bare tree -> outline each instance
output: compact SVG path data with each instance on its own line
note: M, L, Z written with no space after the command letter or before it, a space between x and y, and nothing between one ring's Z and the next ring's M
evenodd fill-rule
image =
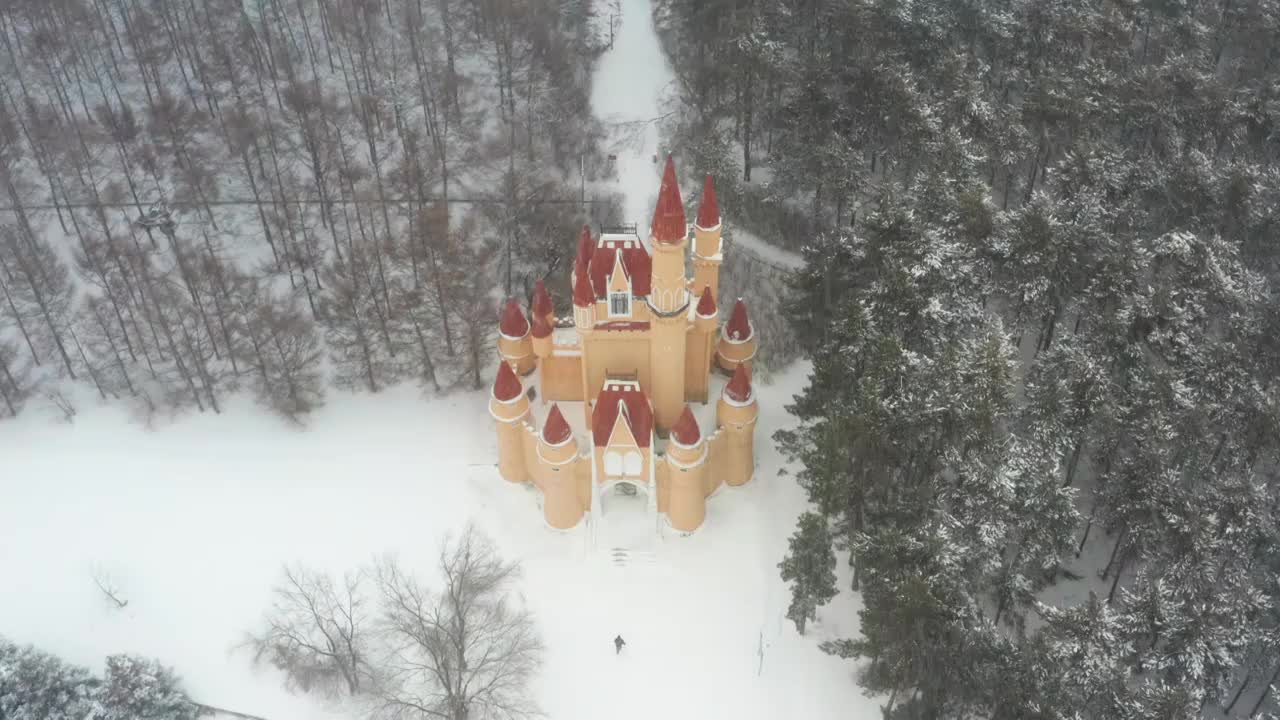
M530 614L512 595L512 585L518 577L518 564L501 559L490 541L470 525L458 537L445 540L439 558L443 587L433 593L389 560L379 563L375 580L384 605L379 632L385 653L379 662L380 670L377 705L382 717L397 720L440 718L447 720L483 720L526 717L538 714L529 699L529 684L538 668L543 649Z
M304 314L295 296L274 294L265 283L248 278L238 278L232 301L236 325L244 339L239 344L246 363L250 366L252 387L260 402L289 419L296 421L323 403L323 376L321 370L322 353L314 322Z
M31 389L29 365L23 363L19 346L0 337L0 411L11 417L16 417Z
M365 579L364 572L346 573L339 584L327 574L300 566L284 567L281 580L273 590L275 601L266 616L264 629L248 637L245 644L255 652L255 661L265 661L284 672L289 686L307 691L316 690L331 696L344 692L353 695L361 692L370 675L367 647L367 601L362 585Z
M117 585L114 580L107 571L100 567L94 567L91 572L93 581L104 597L111 605L114 609L123 609L128 606L129 600L124 598Z

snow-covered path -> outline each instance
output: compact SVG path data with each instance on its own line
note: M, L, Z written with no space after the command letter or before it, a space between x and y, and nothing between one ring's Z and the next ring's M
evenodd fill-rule
M625 222L636 222L640 237L646 238L659 183L662 158L665 154L659 146L658 117L664 113L664 98L673 80L653 26L650 0L621 0L621 24L616 33L613 47L598 62L593 81L592 104L597 115L610 131L607 152L616 155L617 183L614 189L623 193L625 200L623 217ZM659 164L652 161L655 155L659 155Z

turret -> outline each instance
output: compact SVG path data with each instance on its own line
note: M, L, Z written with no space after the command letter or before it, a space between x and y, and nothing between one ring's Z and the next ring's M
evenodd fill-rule
M672 429L665 456L669 469L668 480L669 484L666 514L671 527L682 532L692 532L701 525L705 517L707 460L708 456L707 446L689 406L685 406L682 413Z
M574 292L574 315L575 325L580 333L590 332L594 328L596 298L586 263L579 263L579 271L575 271Z
M730 381L726 386L717 405L717 422L726 434L726 443L718 461L717 473L725 483L732 486L741 485L749 481L754 473L754 430L758 416L758 407L750 379L749 370L745 364L739 364Z
M687 244L687 226L673 159L668 156L651 227L652 265L649 301L652 312L651 327L650 362L652 377L661 378L651 390L657 426L660 432L668 431L678 419L685 402L686 351L689 293L687 287L685 256Z
M499 364L497 376L491 392L490 411L497 427L499 461L498 466L501 477L512 482L526 482L531 478L524 462L523 437L526 432L525 424L529 411L529 401L522 385L510 364L504 362Z
M539 279L535 283L531 307L531 324L534 317L542 317L550 327L554 327L556 323L554 304L550 295L545 286L543 281Z
M543 496L543 511L546 522L553 528L566 529L574 527L581 519L585 510L578 495L574 467L578 459L578 447L571 429L557 405L553 404L543 425L537 446L537 455L541 468Z
M757 349L757 339L748 317L745 303L740 297L736 302L728 320L723 326L717 346L717 363L723 369L731 372L741 365L745 365L749 372Z
M709 174L705 176L703 191L694 228L695 241L693 255L694 277L694 288L710 286L713 298L718 299L718 286L720 269L723 258L722 229L721 220L713 177Z
M533 352L540 361L550 356L552 351L552 329L544 315L535 313L532 318L530 333Z
M693 316L693 325L687 339L686 394L686 401L708 402L709 378L714 356L717 333L717 308L710 286L703 286Z
M526 375L534 369L535 363L531 339L529 335L530 327L526 316L516 300L513 298L508 300L500 320L498 347L501 356L519 375Z

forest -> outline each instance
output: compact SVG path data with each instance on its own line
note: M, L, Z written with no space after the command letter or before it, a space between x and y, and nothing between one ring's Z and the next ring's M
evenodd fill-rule
M64 379L90 384L102 399L127 401L144 418L181 409L218 412L228 393L244 388L283 417L299 420L320 403L328 386L372 391L413 380L429 390L480 385L496 310L495 290L527 298L536 279L565 276L573 231L585 218L606 218L611 199L587 198L586 185L606 171L589 102L590 70L608 40L587 0L19 0L0 9L0 281L0 417L15 415L38 393L71 416L76 409L59 388Z
M814 507L801 517L779 570L793 591L789 616L803 634L837 591L836 564L846 558L862 604L859 637L826 639L823 649L851 661L865 692L880 698L884 718L1275 718L1280 670L1280 391L1275 382L1280 366L1280 172L1280 6L1271 0L1048 0L660 0L656 16L686 110L669 134L701 171L717 173L722 206L740 211L740 227L805 255L786 293L787 316L814 368L792 408L799 423L777 435Z

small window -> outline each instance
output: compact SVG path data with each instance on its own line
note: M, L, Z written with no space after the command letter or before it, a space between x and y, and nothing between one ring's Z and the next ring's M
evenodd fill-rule
M624 460L624 474L628 476L638 477L641 473L643 466L643 461L642 456L637 452L633 451L626 454Z
M611 317L630 316L630 309L631 299L628 293L610 293L610 304L609 313Z
M609 476L618 476L623 474L623 461L621 453L610 451L605 453L605 473Z

